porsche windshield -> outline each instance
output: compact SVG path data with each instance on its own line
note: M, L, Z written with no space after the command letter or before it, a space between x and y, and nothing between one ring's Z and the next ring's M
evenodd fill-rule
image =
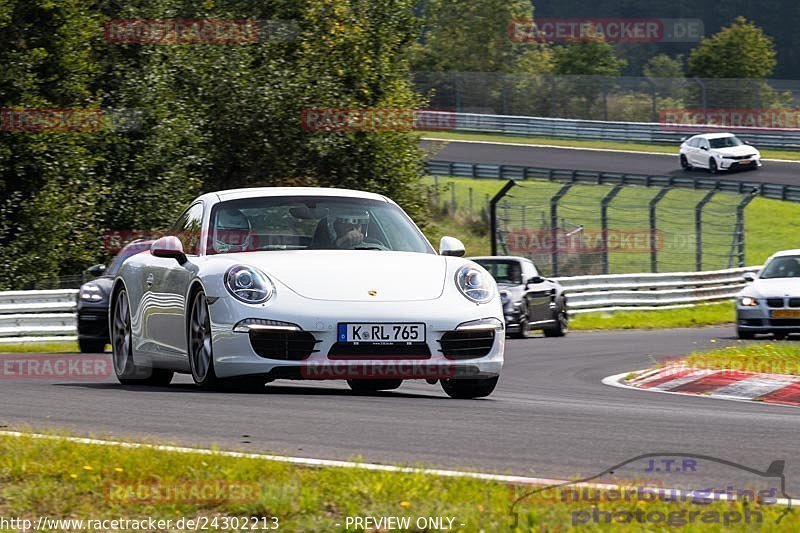
M383 250L425 253L435 253L423 235L403 211L394 204L380 200L340 197L300 197L278 196L274 197L257 197L225 201L214 206L210 219L207 251L211 254L273 250L331 249L343 250Z
M777 257L770 261L761 274L759 279L790 278L795 278L800 277L800 256L784 256Z

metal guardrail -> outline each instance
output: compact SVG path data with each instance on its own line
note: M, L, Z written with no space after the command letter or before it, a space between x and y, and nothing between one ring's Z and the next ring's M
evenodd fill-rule
M597 311L648 310L688 307L699 304L730 300L745 284L742 275L748 272L757 272L761 266L714 271L653 274L635 274L567 277L555 278L564 288L570 315ZM50 291L22 291L0 292L0 343L74 340L76 336L76 290L54 290ZM57 308L60 312L38 313L37 310Z
M732 299L745 285L743 274L760 270L761 266L712 271L653 274L633 274L555 278L564 288L570 315L600 311L641 310L651 310L690 307L698 304L718 302Z
M800 129L753 128L730 126L704 126L669 124L646 122L614 122L505 115L494 115L432 111L419 111L420 121L424 124L436 124L451 131L461 132L503 134L522 136L532 136L567 139L602 140L664 144L679 144L683 138L699 133L731 132L741 136L759 147L779 149L800 149Z
M694 178L675 176L650 175L540 167L456 162L452 161L431 160L425 162L425 172L432 175L474 178L520 180L533 179L546 180L567 183L594 185L634 185L652 187L669 187L698 190L713 190L741 194L754 194L767 198L789 201L800 202L800 186L710 178Z
M24 342L59 341L75 340L77 332L76 312L78 291L73 289L65 290L15 291L0 292L0 343Z

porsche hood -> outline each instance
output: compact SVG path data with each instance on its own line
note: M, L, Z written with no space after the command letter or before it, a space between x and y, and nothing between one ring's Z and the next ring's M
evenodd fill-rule
M442 295L447 271L447 258L432 254L367 250L334 251L330 250L274 251L224 255L229 259L234 259L240 264L257 267L273 279L303 297L318 300L361 301L417 301L437 299Z

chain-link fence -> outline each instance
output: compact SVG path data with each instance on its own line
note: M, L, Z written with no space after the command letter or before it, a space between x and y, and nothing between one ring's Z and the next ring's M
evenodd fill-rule
M788 117L775 111L796 109L800 104L800 80L785 80L577 76L534 75L478 72L417 72L413 74L414 89L429 98L430 108L459 112L611 121L674 122L686 123L686 113L702 114L717 110L726 110L721 117L701 117L708 121L714 120L724 126L738 126L789 128L800 128L794 115Z
M497 201L494 210L493 252L499 255L517 255L529 257L547 275L561 276L647 272L665 272L711 270L742 266L744 262L744 239L743 224L744 208L752 197L713 191L695 191L664 187L649 187L560 184L548 182L520 181Z

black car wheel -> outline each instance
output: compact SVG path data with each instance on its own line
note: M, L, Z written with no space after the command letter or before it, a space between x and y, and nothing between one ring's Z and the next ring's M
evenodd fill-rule
M495 388L499 378L494 376L493 378L451 379L442 379L441 384L444 391L448 396L458 399L470 399L489 396Z
M716 174L718 171L718 169L716 161L712 158L709 161L709 172L712 174Z
M79 338L78 341L79 348L82 353L102 353L105 351L105 347L107 343L105 340L89 339L85 339Z
M693 167L689 164L688 160L685 155L681 154L680 157L680 161L681 167L685 170L692 170Z
M519 323L519 327L517 331L512 335L515 338L520 338L524 339L526 338L530 338L531 334L531 329L530 322L527 315L523 314L520 318Z
M111 325L112 360L116 375L120 383L127 385L168 385L172 380L174 372L163 369L156 369L136 364L132 347L132 337L130 309L127 292L123 289L118 295L113 307Z
M562 337L566 335L568 331L568 325L569 321L566 304L563 298L559 300L559 301L554 312L554 326L543 329L543 332L546 337Z
M218 386L220 382L216 375L214 367L212 339L209 313L207 300L204 293L200 291L194 297L189 322L189 360L192 377L196 384L202 387L211 388Z

